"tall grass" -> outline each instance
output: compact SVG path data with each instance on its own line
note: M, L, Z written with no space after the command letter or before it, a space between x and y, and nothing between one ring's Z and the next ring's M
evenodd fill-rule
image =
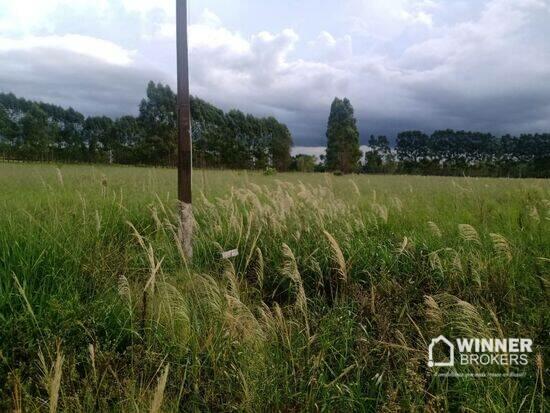
M194 260L188 260L177 242L180 219L177 206L174 171L117 167L0 165L0 410L27 411L463 411L542 411L547 407L545 377L548 360L548 290L550 271L550 181L367 176L337 177L329 175L283 174L271 178L253 173L204 171L196 181ZM529 337L535 341L535 351L523 378L441 378L427 367L427 343L439 334L491 337ZM220 252L237 248L240 256L224 261Z

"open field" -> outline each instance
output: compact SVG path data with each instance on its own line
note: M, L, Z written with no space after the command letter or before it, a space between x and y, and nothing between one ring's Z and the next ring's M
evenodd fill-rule
M17 165L0 163L0 411L286 411L396 411L541 412L547 405L544 385L549 383L550 180L528 180L279 174L274 176L243 172L197 171L194 176L196 222L195 256L192 263L184 261L174 241L177 225L175 214L175 170L110 167ZM536 343L522 377L442 378L426 365L429 340L442 334L452 337L528 337ZM509 372L505 367L458 367L458 372ZM219 252L237 248L239 257L221 261Z

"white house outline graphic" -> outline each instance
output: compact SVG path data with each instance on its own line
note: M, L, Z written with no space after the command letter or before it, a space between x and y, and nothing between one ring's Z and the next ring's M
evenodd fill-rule
M442 335L432 340L430 344L428 350L429 356L428 367L450 367L454 366L454 345L452 342ZM442 341L446 345L447 345L450 351L449 361L443 362L434 362L433 357L433 350L434 346Z

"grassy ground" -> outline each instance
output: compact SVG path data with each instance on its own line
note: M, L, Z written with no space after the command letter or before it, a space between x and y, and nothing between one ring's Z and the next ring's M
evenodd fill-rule
M114 167L16 165L0 164L0 410L31 411L414 411L543 411L547 405L544 382L548 382L550 249L550 181L368 176L339 177L321 174L264 176L256 173L198 171L194 177L196 224L195 258L186 263L175 244L175 171ZM428 341L441 334L456 337L532 337L535 351L521 378L442 378L426 366ZM219 252L237 247L239 257L221 261ZM459 371L474 373L489 370L471 367Z

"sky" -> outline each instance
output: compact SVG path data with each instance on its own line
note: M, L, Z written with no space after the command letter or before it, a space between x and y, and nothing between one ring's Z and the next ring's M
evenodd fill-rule
M419 129L428 133L441 128L476 130L498 134L550 131L550 0L189 0L190 92L224 109L237 108L258 116L274 116L289 126L299 151L319 154L326 143L325 131L331 102L336 97L348 97L354 106L363 145L371 134L393 136L401 130ZM88 115L118 116L136 113L149 79L176 86L175 27L175 0L0 0L0 91L74 108Z

